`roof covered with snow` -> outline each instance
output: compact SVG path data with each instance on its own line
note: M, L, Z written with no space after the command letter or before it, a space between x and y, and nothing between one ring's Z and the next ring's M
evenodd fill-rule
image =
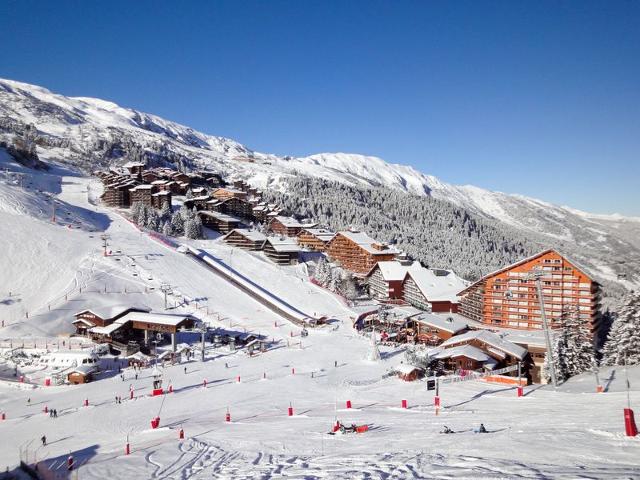
M460 357L461 356L481 362L488 362L495 363L492 357L480 349L471 345L462 345L451 348L444 349L435 355L434 359L444 359Z
M405 277L407 272L411 269L415 269L422 268L419 262L415 261L409 264L396 261L381 261L376 263L376 264L366 276L369 276L378 268L386 281L402 281Z
M128 311L129 310L134 310L144 312L150 312L152 309L142 304L117 304L115 305L105 305L92 307L78 312L73 315L77 317L81 314L89 312L105 320L111 319Z
M428 313L423 313L412 318L414 320L450 333L454 334L466 329L468 327L467 323L455 318L455 317L448 315L440 315Z
M419 367L418 367L408 364L407 364L402 363L393 368L396 370L396 371L404 375L409 374L416 370L423 370Z
M220 221L241 223L241 220L236 217L218 212L212 211L207 211L201 210L203 211L197 211L198 215L204 216L208 216Z
M443 347L448 347L457 345L475 340L479 341L487 345L507 353L521 360L528 354L526 349L509 341L494 333L484 330L474 330L460 335L455 336L447 340L440 345Z
M287 228L302 228L305 226L304 225L294 218L290 217L280 216L275 216L274 221L278 220L277 221Z
M433 270L420 267L418 268L413 268L407 271L406 276L410 276L416 284L418 288L428 301L448 301L454 303L458 302L457 294L468 286L468 282L459 277L451 271L439 270L437 272L445 274L438 274Z
M395 247L387 245L377 241L365 233L358 231L341 231L336 234L341 235L350 240L369 253L374 255L389 254L396 254L400 252ZM379 245L383 247L381 251L372 245Z
M324 242L328 242L335 236L335 232L326 229L318 228L304 228L303 232L304 231L317 238Z
M297 243L295 239L290 238L268 237L267 242L272 245L273 249L277 252L281 252L284 253L288 252L292 253L301 251L301 247Z
M256 230L238 229L232 229L225 237L225 238L229 237L234 232L252 241L257 242L262 242L267 239L266 235Z
M136 321L157 324L157 325L176 326L191 317L187 315L166 314L158 313L131 312L116 321L119 323L125 323L129 321Z

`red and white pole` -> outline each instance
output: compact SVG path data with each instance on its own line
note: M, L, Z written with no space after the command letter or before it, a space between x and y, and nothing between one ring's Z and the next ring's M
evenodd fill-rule
M129 455L130 453L130 445L128 441L127 442L125 446L125 455Z
M407 405L407 400L405 399L404 398L401 402L401 406L403 409L407 409L408 408Z
M347 400L346 403L346 407L347 409L351 409L352 408L352 404L351 400Z
M83 403L84 407L88 407L89 405L89 403L88 398L85 398Z
M182 427L179 431L179 438L180 440L184 439L184 431Z
M241 378L239 374L236 379L237 384L238 383L241 383Z
M288 408L288 416L291 417L294 415L294 410L291 403L290 404Z
M225 417L225 421L227 422L231 422L231 415L228 407L226 413Z
M207 381L205 378L203 381L203 388L206 388L207 386Z

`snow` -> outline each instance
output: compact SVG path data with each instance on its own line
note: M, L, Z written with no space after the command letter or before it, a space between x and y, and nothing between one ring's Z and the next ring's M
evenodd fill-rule
M412 319L431 326L454 334L467 328L468 324L466 321L457 319L453 316L447 315L440 315L425 313L421 313L418 315L413 317Z
M111 319L115 317L124 313L129 310L134 309L147 312L151 310L150 308L145 305L139 305L124 304L120 305L107 305L95 307L88 309L83 310L76 313L73 315L76 316L88 312L92 313L101 318L105 320Z
M394 246L383 245L363 232L357 231L341 231L336 234L341 235L347 238L369 253L374 255L391 254L395 254L400 253ZM384 248L380 250L373 247L374 244L383 246Z
M408 265L402 263L398 261L382 261L375 264L380 270L383 277L386 281L402 281L405 277L406 273L410 270L422 268L419 262L415 261Z
M473 359L479 362L489 362L493 360L491 357L481 350L471 345L463 345L455 347L452 348L444 349L435 355L435 359L440 359L453 358L461 356L468 358Z
M509 341L505 340L496 334L485 330L474 330L452 337L441 344L442 347L447 347L474 340L478 340L487 344L503 352L505 352L521 360L526 354L527 350Z
M446 271L446 275L440 275L432 270L420 267L409 269L407 273L414 281L421 292L430 302L441 301L449 301L456 304L459 300L457 295L462 291L468 287L469 283L450 271Z
M165 307L158 286L169 283L168 306L172 314L196 316L219 328L262 334L271 341L269 350L254 357L207 345L207 361L157 367L175 393L151 398L152 369L144 369L136 378L132 369L124 369L125 382L118 377L113 358L105 358L99 380L85 385L30 388L11 379L0 382L0 410L8 416L0 425L0 438L8 439L0 450L0 467L16 468L22 452L65 477L64 465L70 452L76 459L78 478L342 478L636 478L639 440L623 436L622 410L627 404L624 369L617 367L601 370L600 377L607 393L596 395L593 375L580 375L555 390L548 386L527 387L524 398L517 398L514 389L473 381L441 387L442 408L436 417L432 393L423 382L405 383L390 375L403 348L380 346L380 361L366 362L370 341L350 329L357 310L342 305L334 296L310 283L304 265L280 267L268 261L262 253L237 250L216 239L192 242L213 265L299 310L334 319L330 327L314 329L302 340L295 326L195 260L144 234L113 210L90 204L94 182L57 167L51 172L28 172L4 156L0 160L11 171L25 174L24 188L3 173L0 179L0 252L0 313L7 324L0 332L2 339L49 341L49 349L72 329L73 311L124 304L144 304L158 312ZM65 99L38 87L2 81L0 88L26 89L27 93L107 125L121 125L135 131L144 121L222 152L227 147L235 155L247 154L242 146L94 99ZM303 164L319 175L356 179L359 168L372 182L381 180L418 191L429 178L411 177L406 170L347 156L290 160L292 170ZM362 435L325 435L337 416L345 423L368 424L371 430ZM258 156L255 164L236 162L265 177L288 160L274 158L268 170ZM640 367L629 368L632 407L640 403ZM63 134L67 126L54 122L37 125L44 131ZM108 233L111 255L103 257L100 236ZM38 122L36 115L16 104L22 119ZM482 421L492 433L485 436L470 433ZM41 412L44 405L59 410L56 420ZM58 204L56 223L51 222L51 196ZM150 430L149 419L161 416L161 429ZM438 434L444 424L461 433L446 436ZM5 375L10 365L1 358L0 374ZM186 440L178 441L177 429L185 428ZM344 401L351 400L356 408L343 411ZM40 435L47 435L48 446L39 447ZM399 409L401 399L407 399L411 408ZM128 400L129 385L134 388L135 400ZM127 438L133 453L123 455ZM161 134L148 131L150 137L167 140ZM290 401L297 415L287 417ZM228 407L233 421L223 421ZM120 394L122 405L113 401Z

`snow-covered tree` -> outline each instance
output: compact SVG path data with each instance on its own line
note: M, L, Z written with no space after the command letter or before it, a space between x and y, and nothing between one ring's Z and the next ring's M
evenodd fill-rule
M563 381L573 376L592 370L596 364L593 339L588 327L590 323L580 318L578 309L571 309L564 312L560 320L561 328L556 333L553 349L553 361L558 381ZM546 357L543 370L549 380L550 377L549 361Z
M378 362L381 358L377 343L375 330L371 332L370 340L370 344L365 360L372 362Z
M314 273L314 279L319 283L323 285L327 282L328 277L330 273L330 267L325 257L323 255L317 263Z
M357 285L355 280L353 276L350 272L344 271L343 272L342 284L341 288L343 293L346 298L352 300L357 298L359 294Z
M161 227L160 218L157 210L151 207L148 207L146 217L146 221L144 225L147 228L151 230L158 231Z
M173 236L174 232L172 226L171 219L169 219L162 224L162 231L163 235L168 236Z
M194 198L194 195L191 189L192 188L189 188L186 193L186 195L185 195L187 199L191 199Z
M180 236L184 235L184 220L181 212L174 212L171 218L170 224L171 224L172 235L176 236Z
M626 365L636 365L640 364L640 294L636 293L632 293L626 300L624 306L619 310L617 318L615 319L608 336L603 351L603 364L608 365Z
M171 220L172 212L172 210L169 204L170 203L163 203L163 205L159 213L160 222L163 224Z
M195 217L190 218L185 222L184 227L186 237L192 239L197 239L202 238L202 223L200 217L196 215Z

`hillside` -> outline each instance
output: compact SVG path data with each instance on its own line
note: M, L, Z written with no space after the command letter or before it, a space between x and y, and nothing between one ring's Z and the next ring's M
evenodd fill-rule
M326 153L302 157L283 157L255 152L233 140L204 134L156 116L120 107L113 103L91 98L72 98L54 94L44 88L8 80L0 80L0 141L11 142L17 137L34 146L40 159L50 163L60 163L86 173L98 168L131 160L143 160L152 165L171 165L183 170L202 168L218 171L231 178L242 178L259 187L278 192L286 191L288 181L301 175L341 183L357 189L385 188L419 197L430 197L459 210L463 219L471 219L473 223L491 225L493 233L487 242L500 245L495 251L515 252L516 245L528 243L527 251L544 246L554 246L588 266L595 276L619 292L622 287L635 288L640 282L640 218L595 215L521 196L489 191L473 186L454 186L407 166L386 163L377 157L338 153ZM450 232L441 231L437 234L443 237L442 249L433 253L429 263L445 266L458 252L448 246L465 240L456 233L466 226L458 223ZM474 277L514 258L514 254L497 255L487 261L478 259L476 271L467 275ZM403 240L409 251L425 250L430 244L407 238ZM335 229L349 226L334 224Z

